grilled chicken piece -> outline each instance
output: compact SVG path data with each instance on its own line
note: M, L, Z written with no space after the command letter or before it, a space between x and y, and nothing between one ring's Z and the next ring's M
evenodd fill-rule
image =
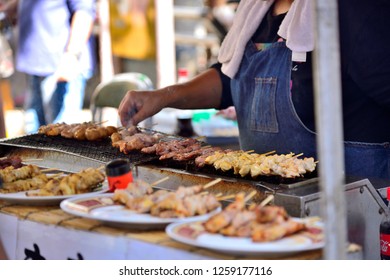
M252 232L252 240L255 242L264 242L277 240L282 238L293 234L305 229L306 228L305 224L297 222L291 219L285 221L280 223L275 223L257 224L253 227Z
M244 209L245 207L244 193L239 193L236 197L235 201L228 205L224 210L209 218L204 224L205 229L210 232L215 233L228 226L232 221L237 214L238 213Z
M40 174L32 178L24 180L19 180L9 183L7 183L3 184L2 188L0 188L0 193L10 193L26 191L35 190L39 189L40 187L44 185L49 181L49 177L44 174Z
M35 165L28 165L16 169L12 166L10 166L4 169L0 170L0 178L2 179L3 183L8 183L13 182L19 180L28 179L38 175L42 173L39 167Z

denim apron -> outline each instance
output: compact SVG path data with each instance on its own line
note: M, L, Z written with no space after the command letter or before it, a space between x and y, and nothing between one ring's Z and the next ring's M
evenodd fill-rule
M263 153L275 150L277 154L291 153L299 154L303 153L305 157L313 157L317 160L316 145L316 134L304 125L295 111L291 96L291 83L292 55L291 50L286 47L285 42L276 42L259 51L254 43L250 41L247 45L239 70L231 82L232 96L236 110L240 135L240 145L242 150L254 150L259 153ZM368 178L390 178L390 170L389 165L390 153L389 144L372 144L353 142L345 142L345 174Z

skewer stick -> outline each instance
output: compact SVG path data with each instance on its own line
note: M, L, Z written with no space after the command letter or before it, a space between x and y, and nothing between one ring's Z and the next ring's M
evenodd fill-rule
M29 161L41 161L44 159L40 158L29 158L31 159L26 159L22 162Z
M267 196L267 198L266 198L260 203L260 207L264 207L265 206L274 199L274 195L270 194L272 195Z
M61 171L59 169L55 168L50 168L46 169L42 169L41 172L46 172L57 171Z
M105 169L105 165L102 165L97 168L95 169L100 170L104 170Z
M302 153L292 156L292 158L297 158L303 155L305 153Z
M247 194L249 195L245 197L244 201L246 202L250 200L253 196L257 194L257 192L258 191L254 190L249 194Z
M207 146L203 146L199 149L205 149L213 147L210 145L205 145Z
M61 177L65 174L62 172L63 173L59 173L47 176L48 178L52 178Z
M8 158L6 155L5 157L1 157L0 160L3 160Z
M203 189L206 189L220 182L221 181L223 180L221 178L217 178L219 179L216 179L210 182L203 186Z
M233 198L235 198L236 194L233 194L224 196L220 197L217 197L217 199L218 201L225 200Z
M152 187L153 187L169 179L169 176L165 177L154 182L149 185Z
M259 155L263 156L267 156L272 154L276 152L274 149L273 151L272 151L265 153Z

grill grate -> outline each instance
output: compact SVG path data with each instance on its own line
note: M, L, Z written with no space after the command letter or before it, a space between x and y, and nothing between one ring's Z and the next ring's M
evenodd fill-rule
M106 139L101 141L93 141L69 139L59 136L47 136L43 134L33 134L15 138L7 139L0 141L0 145L5 145L29 148L35 148L43 150L49 150L63 152L85 157L104 162L108 162L117 158L129 158L130 162L134 164L149 162L157 158L156 156L142 153L138 151L133 151L126 155L111 145L110 139Z
M0 141L0 145L5 145L17 147L34 148L41 150L48 150L66 153L78 156L81 156L106 163L117 158L128 158L132 164L148 163L157 167L168 167L173 169L184 170L193 173L200 173L246 180L254 182L264 182L276 185L288 185L298 183L318 176L316 171L299 178L283 178L279 176L260 176L256 178L252 178L247 176L244 178L231 172L223 172L215 169L209 166L198 168L195 164L193 160L182 162L175 161L171 159L160 161L159 156L142 153L139 151L132 151L128 154L121 153L118 149L113 147L109 138L101 141L93 141L69 139L59 136L47 136L43 134L32 134L16 138L6 139ZM164 140L167 141L179 138L165 134Z

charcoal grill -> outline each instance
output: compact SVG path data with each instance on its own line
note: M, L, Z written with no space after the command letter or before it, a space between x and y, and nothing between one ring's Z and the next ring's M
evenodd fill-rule
M253 198L252 202L259 202L271 193L275 196L274 203L285 207L292 216L301 217L320 215L320 201L321 193L318 185L319 181L314 172L309 176L293 180L274 177L244 178L238 177L232 174L216 171L211 168L198 168L191 162L159 161L157 156L145 154L135 151L125 155L112 146L109 139L100 141L82 141L60 137L50 137L38 134L33 134L14 138L0 140L0 156L19 156L27 162L31 159L42 159L33 163L42 167L51 168L57 168L67 172L76 172L87 167L99 167L113 159L127 157L133 165L134 176L151 183L168 175L171 179L158 186L165 189L174 189L181 185L204 184L218 177L224 180L220 183L207 190L217 193L233 194L243 191L248 193L256 189L257 193ZM347 184L345 185L347 208L348 235L349 241L362 245L364 259L379 259L379 225L386 207L383 197L385 186L390 185L388 182L380 182L374 186L371 180L359 178L347 178Z

